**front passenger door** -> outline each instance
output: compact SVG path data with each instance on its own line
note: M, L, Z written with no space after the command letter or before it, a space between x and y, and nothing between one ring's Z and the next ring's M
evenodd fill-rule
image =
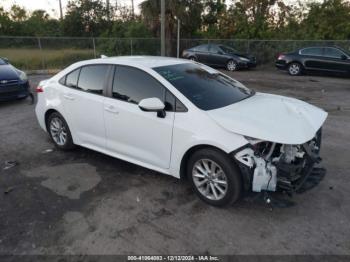
M334 71L342 73L350 72L350 61L348 57L341 51L335 48L330 47L326 47L325 50L324 68L331 71Z
M215 45L210 45L209 48L209 54L207 62L208 65L217 66L221 66L226 65L227 59L226 55L225 55L219 47Z
M127 66L116 66L113 79L111 97L106 98L104 108L104 114L107 140L106 145L107 150L119 157L125 160L139 164L144 164L163 169L168 169L170 165L173 123L174 123L174 112L167 112L164 118L158 117L156 112L147 112L143 111L139 108L138 104L142 99L155 97L164 102L166 91L162 84L146 72L136 68Z

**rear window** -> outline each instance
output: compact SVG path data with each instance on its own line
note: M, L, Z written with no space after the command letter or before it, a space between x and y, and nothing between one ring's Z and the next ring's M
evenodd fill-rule
M188 99L199 108L203 110L210 110L220 108L235 103L251 96L255 93L238 82L213 70L209 70L210 68L195 64L185 63L187 64L182 64L167 66L152 68L168 81L184 95Z

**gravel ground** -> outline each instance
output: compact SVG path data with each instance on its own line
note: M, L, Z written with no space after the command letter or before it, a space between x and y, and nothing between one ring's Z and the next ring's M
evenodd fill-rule
M324 128L322 155L328 173L319 186L303 194L294 196L295 205L287 208L269 208L261 202L253 202L246 199L231 207L222 209L211 207L201 202L192 192L187 183L81 147L69 153L55 150L46 133L39 128L34 113L34 106L26 100L0 103L0 254L192 254L273 254L277 255L292 254L337 254L350 255L350 161L350 78L311 76L290 77L284 72L259 68L255 70L229 73L235 78L254 90L295 97L321 107L330 112ZM16 160L20 165L3 170L5 160ZM47 76L31 77L32 86Z

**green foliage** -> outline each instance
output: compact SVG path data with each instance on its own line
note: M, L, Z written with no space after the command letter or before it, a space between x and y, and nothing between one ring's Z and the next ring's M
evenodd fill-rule
M321 1L311 0L307 1L301 0L292 1L280 0L236 0L232 1L216 0L166 0L166 30L167 46L172 47L169 54L173 53L174 45L172 39L176 39L177 23L179 18L181 22L181 38L216 38L239 39L350 39L350 0L325 0ZM140 37L160 37L160 0L145 0L140 5L141 14L135 16L129 8L120 6L111 5L107 7L105 0L69 0L63 21L50 17L44 10L37 10L30 12L17 5L13 5L8 11L0 6L0 35L11 36L38 36L113 37L119 38Z

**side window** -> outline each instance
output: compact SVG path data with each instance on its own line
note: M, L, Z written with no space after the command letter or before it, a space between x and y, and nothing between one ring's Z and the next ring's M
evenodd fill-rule
M166 91L165 102L165 109L166 111L175 112L186 112L188 111L186 107L171 93L168 91Z
M69 87L76 88L77 88L77 84L80 70L80 68L66 75L65 80L65 85Z
M204 52L208 52L208 45L199 45L201 46L197 46L195 49L195 51Z
M211 53L218 54L220 50L216 45L210 45L209 52Z
M325 56L330 57L339 58L343 57L341 56L344 55L341 51L334 48L325 48Z
M184 104L177 99L176 100L176 107L175 111L178 112L187 112L188 110Z
M164 93L165 89L160 83L147 73L135 68L124 66L117 66L115 72L114 76L112 93L113 97L121 100L137 104L143 99L156 97L163 101L164 101Z
M168 91L166 91L165 100L165 110L168 111L174 112L176 108L176 99L174 95L173 95Z
M319 56L323 55L323 48L305 48L306 49L302 49L300 52L300 54L305 55L309 55L313 56L311 55Z
M81 72L80 72L78 84L78 88L84 91L96 94L102 94L103 92L103 87L107 71L108 71L108 65L88 65L90 66L85 66L81 68Z

